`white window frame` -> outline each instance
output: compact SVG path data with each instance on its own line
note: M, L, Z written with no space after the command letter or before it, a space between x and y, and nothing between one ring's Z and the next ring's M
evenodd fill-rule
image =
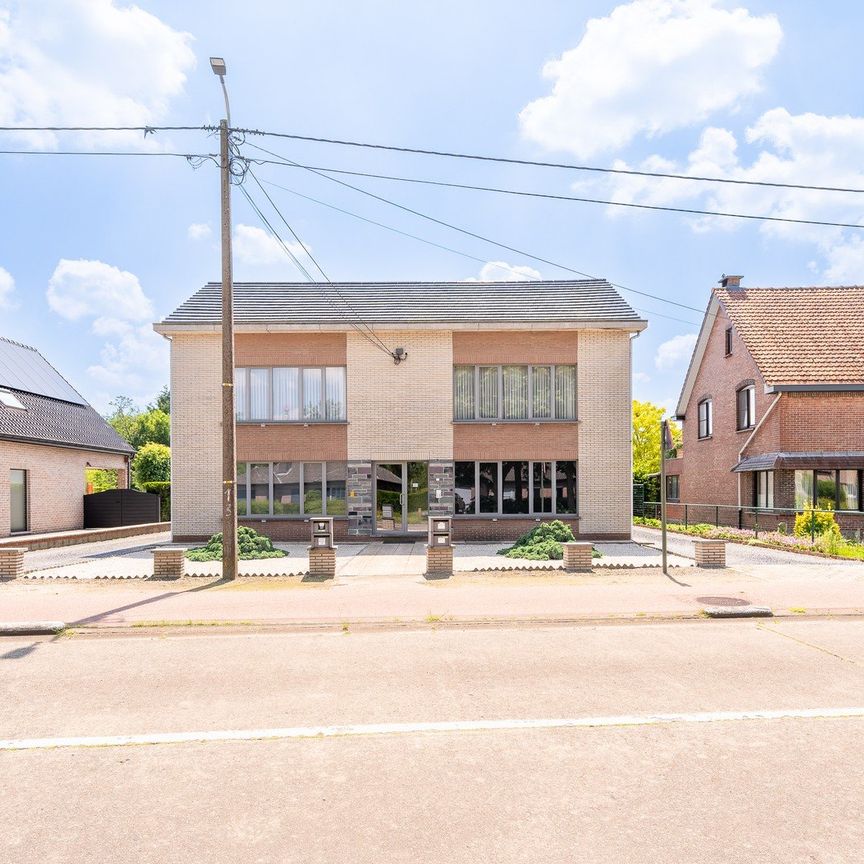
M273 367L251 366L235 368L235 382L242 377L243 382L244 402L242 407L235 404L235 421L239 424L256 424L267 423L291 425L347 423L348 394L346 366L329 366L307 365L288 367ZM297 389L299 412L299 420L274 420L273 399L273 368L298 369L298 385ZM303 417L304 407L304 394L303 371L309 369L319 369L321 373L321 394L320 405L321 417L317 419ZM251 395L249 370L254 368L267 370L267 417L251 419ZM341 369L343 374L344 410L341 418L327 418L327 398L326 373L328 369Z
M453 364L453 388L454 398L452 414L454 423L528 423L577 422L579 413L578 363L559 364L535 362L534 363L474 364L467 363ZM503 371L504 366L519 366L527 369L528 379L528 393L527 397L528 417L515 419L504 418L504 394ZM474 418L457 418L455 398L456 388L456 369L465 367L474 369ZM558 417L556 394L558 366L571 368L575 370L576 391L574 400L575 412L574 417ZM481 368L497 369L497 412L495 417L480 417L480 372ZM551 368L550 397L550 417L534 417L534 371L535 367Z
M697 439L704 440L711 438L713 434L713 399L709 397L699 401L697 405ZM702 434L703 424L703 419L702 414L704 405L705 409L705 416L704 420L705 430L705 435Z
M737 389L735 396L736 426L737 431L745 431L753 429L756 423L755 384L750 384ZM742 417L741 406L741 399L743 393L747 393L746 397L745 410Z

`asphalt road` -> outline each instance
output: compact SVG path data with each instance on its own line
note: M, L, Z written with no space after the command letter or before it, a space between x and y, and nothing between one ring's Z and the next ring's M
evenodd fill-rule
M58 638L0 641L0 774L0 861L416 862L854 862L864 858L864 621L708 622L590 627L412 630L387 632ZM163 733L189 733L189 743L111 746L101 736L140 735L146 740ZM813 716L749 717L745 712L806 712ZM858 716L833 716L832 709L858 707ZM590 717L592 725L568 728L562 723ZM64 747L67 735L92 739ZM431 722L451 724L437 731L423 730Z

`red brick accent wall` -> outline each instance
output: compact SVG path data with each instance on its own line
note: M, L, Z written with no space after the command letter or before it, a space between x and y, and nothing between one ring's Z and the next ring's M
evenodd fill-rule
M347 460L347 426L343 424L311 424L305 428L302 424L237 424L237 459L241 462L261 460L266 461L296 461L300 460L343 461Z
M235 338L235 362L238 367L250 366L346 365L346 335L342 333L303 333L238 333Z
M561 459L576 460L578 456L578 423L552 423L535 425L531 423L510 423L502 422L495 426L485 423L457 423L453 423L454 449L454 460L502 460Z
M757 423L776 396L764 393L764 382L754 360L734 330L732 338L732 355L725 357L725 330L731 323L722 307L713 323L704 355L686 411L686 417L683 427L683 458L666 464L680 474L680 501L689 503L738 504L738 476L730 471L739 460L739 452L754 430L736 431L736 391L741 383L748 380L755 381L756 419ZM713 435L710 439L698 440L698 404L705 396L713 399ZM741 502L749 505L749 498ZM773 416L765 424L773 422Z
M546 363L578 363L578 336L576 331L527 331L453 332L453 364Z
M780 445L777 450L802 451L826 451L864 450L864 392L832 393L792 393L783 393L782 402L778 406L780 434Z

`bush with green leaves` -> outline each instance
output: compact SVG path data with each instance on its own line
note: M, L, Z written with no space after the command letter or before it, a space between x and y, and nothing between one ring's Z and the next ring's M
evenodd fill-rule
M549 522L543 522L519 538L513 546L499 550L498 554L514 559L535 560L561 560L563 556L562 543L574 541L575 537L570 526L559 520L554 520ZM599 553L594 552L594 557L599 557Z
M169 447L159 443L151 442L140 448L132 460L132 473L134 484L139 489L144 488L144 484L159 481L165 482L171 480L171 452Z
M812 508L807 508L795 517L794 534L798 536L809 536L814 535L827 539L831 537L841 540L841 532L832 512L824 511L817 511Z
M239 526L237 533L238 558L242 560L254 560L285 557L287 553L281 550L275 549L271 540L246 526ZM192 549L186 553L186 559L199 562L221 560L223 553L223 536L221 532L211 536L206 546Z

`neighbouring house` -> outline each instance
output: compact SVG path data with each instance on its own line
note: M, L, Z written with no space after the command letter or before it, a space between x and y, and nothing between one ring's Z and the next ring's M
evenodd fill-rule
M677 418L684 421L682 453L666 462L668 499L683 503L799 511L808 506L847 512L852 528L863 523L852 516L862 510L862 472L864 468L864 287L751 288L742 286L740 276L725 276L712 293L677 406ZM714 519L711 513L692 509L691 518L705 521Z
M631 530L631 338L648 326L605 280L489 283L234 284L237 489L239 520L277 539L307 539L310 515L332 515L337 539L422 535L429 515L454 514L454 537L465 539L513 538L545 519L562 518L580 537L628 538ZM221 285L208 284L154 328L171 341L172 445L172 526L176 540L190 541L221 530Z
M83 497L85 493L85 472L89 467L116 471L120 488L128 486L129 461L134 451L36 349L0 336L0 538L12 535L81 529L83 525Z

